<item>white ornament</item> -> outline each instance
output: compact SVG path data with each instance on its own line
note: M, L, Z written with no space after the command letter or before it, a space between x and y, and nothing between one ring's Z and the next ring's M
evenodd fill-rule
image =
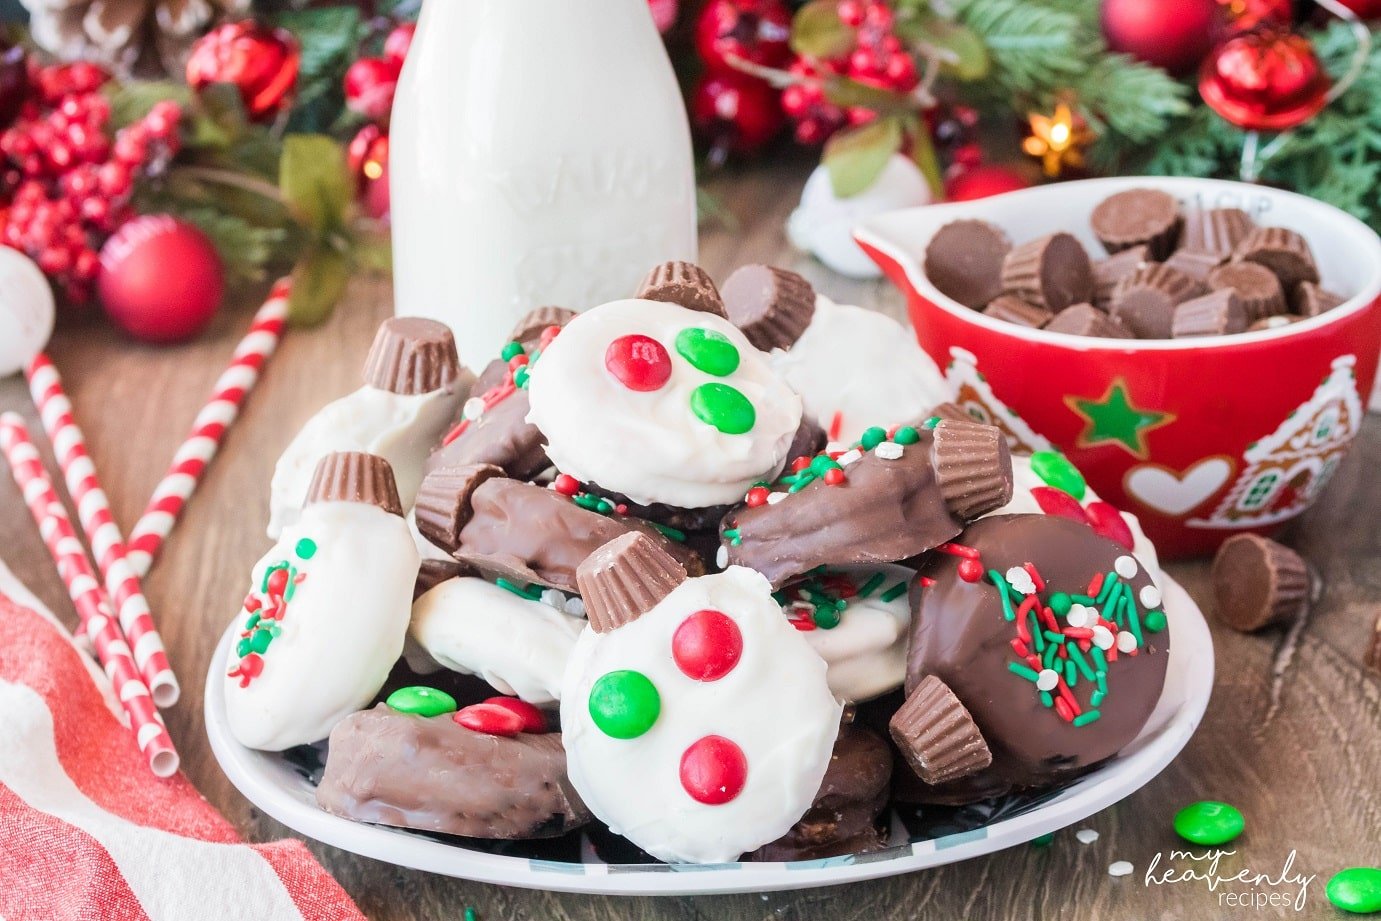
M855 278L876 278L882 273L853 238L853 228L864 219L879 213L928 204L932 201L931 191L923 175L913 161L899 154L893 156L873 184L857 195L841 198L835 194L827 169L823 164L814 171L804 186L800 204L788 219L787 230L791 243L799 249L809 252L834 271Z
M0 245L0 379L23 370L45 347L53 330L55 311L52 290L46 278L34 262L21 252Z

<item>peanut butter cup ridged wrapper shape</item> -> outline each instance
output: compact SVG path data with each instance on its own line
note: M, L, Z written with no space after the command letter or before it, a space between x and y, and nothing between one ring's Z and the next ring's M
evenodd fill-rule
M378 389L400 394L417 394L428 393L452 386L460 376L460 367L454 336L445 325L432 320L416 317L394 317L385 320L379 328L365 363L364 376L366 383Z
M360 452L336 452L323 457L316 466L304 505L338 501L373 505L391 514L402 516L403 511L392 470L387 460L378 456Z

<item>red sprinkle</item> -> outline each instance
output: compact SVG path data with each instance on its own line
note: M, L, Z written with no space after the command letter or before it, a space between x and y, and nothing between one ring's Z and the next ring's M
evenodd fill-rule
M1057 685L1057 691L1061 699L1067 703L1069 709L1074 716L1080 715L1082 711L1075 697L1065 681L1062 678Z
M522 721L522 732L537 734L544 733L547 728L547 721L543 712L534 705L515 697L496 696L486 699L482 704L503 708L517 715Z
M797 631L806 632L818 629L813 621L807 617L788 620Z
M1037 591L1041 592L1045 591L1046 584L1033 563L1029 562L1024 562L1023 568L1031 577Z
M553 482L553 489L562 495L573 497L579 492L580 484L572 475L562 473L557 475Z
M1097 571L1091 579L1087 587L1086 594L1091 597L1096 597L1101 591L1105 578L1105 574Z
M456 440L459 436L463 434L468 427L469 423L469 419L463 419L447 433L442 440L442 445L447 446Z
M251 613L260 609L262 605L261 601L255 594L248 594L243 603L244 610Z
M544 350L561 331L562 327L556 325L552 325L545 328L542 332L539 341L539 346L540 350Z
M614 507L614 511L620 515L628 515L628 506L623 503L619 503Z
M515 371L519 368L529 364L529 356L523 353L519 353L508 360L508 367L510 371Z
M794 459L790 465L793 472L799 472L808 467L811 463L811 458L803 455Z
M760 486L754 486L747 492L745 502L750 507L759 507L766 504L769 496L769 491L766 487Z
M1090 640L1093 636L1093 630L1086 627L1066 627L1062 633L1067 637L1082 640Z
M256 677L262 672L264 664L262 657L257 653L251 652L239 660L235 668L228 672L227 676L233 678L239 677L239 686L243 688L248 686L252 679Z
M833 415L827 433L828 438L831 442L838 441L842 431L843 418L842 417L842 411L836 411Z
M958 544L951 542L947 542L936 547L935 550L948 554L963 557L974 560L980 559L980 554L977 549Z
M1010 641L1010 644L1016 654L1021 658L1027 658L1031 654L1027 643L1020 638L1015 638ZM1025 639L1029 639L1028 635Z
M844 470L840 468L831 468L825 473L824 478L826 484L830 486L834 486L842 484L846 478Z
M983 577L983 568L981 562L976 559L969 558L961 561L958 567L958 573L961 579L967 582L976 583Z
M1067 722L1072 722L1073 716L1065 700L1062 697L1055 700L1055 708L1059 716Z
M919 579L920 583L923 588L927 588L933 586L936 580L930 577L924 576L920 576Z

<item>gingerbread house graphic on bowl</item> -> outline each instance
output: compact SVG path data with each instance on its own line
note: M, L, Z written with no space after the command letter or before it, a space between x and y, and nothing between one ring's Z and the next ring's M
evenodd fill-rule
M985 376L978 370L976 355L961 347L950 347L951 360L945 371L945 377L953 395L953 401L978 421L998 427L1007 438L1012 450L1024 453L1052 450L1049 440L1037 433L1015 412L995 396Z
M1307 507L1324 488L1359 429L1364 411L1354 375L1355 355L1337 357L1310 399L1290 413L1271 434L1251 444L1243 454L1243 466L1236 482L1207 519L1191 519L1187 524L1201 528L1267 526L1288 518Z

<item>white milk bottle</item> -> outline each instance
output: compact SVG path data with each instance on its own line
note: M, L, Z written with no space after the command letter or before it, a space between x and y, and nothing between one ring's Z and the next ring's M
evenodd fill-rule
M476 368L497 354L515 322L532 307L554 304L578 310L632 294L646 272L659 261L697 257L693 159L685 110L668 58L644 0L426 0L400 82L392 115L390 163L396 314L426 316L447 323L454 331L462 360Z

